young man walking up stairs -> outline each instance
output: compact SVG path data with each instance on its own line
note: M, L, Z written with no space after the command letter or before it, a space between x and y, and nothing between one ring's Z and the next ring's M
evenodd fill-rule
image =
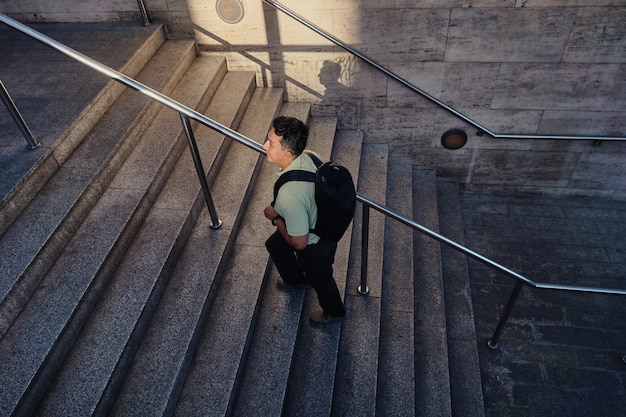
M266 246L275 265L281 276L282 283L287 286L294 286L310 284L315 289L322 309L311 314L310 321L314 324L322 325L340 321L345 317L346 313L337 285L333 277L333 266L337 243L328 239L323 239L310 231L315 225L317 218L317 209L315 201L315 183L300 181L291 181L281 187L273 204L267 206L264 210L264 215L278 228L266 242ZM275 119L264 143L268 161L277 165L283 174L294 169L316 172L316 166L311 158L303 153L308 137L308 127L298 119L281 116Z

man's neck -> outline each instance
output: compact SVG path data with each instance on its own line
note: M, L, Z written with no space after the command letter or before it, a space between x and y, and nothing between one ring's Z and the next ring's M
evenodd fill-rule
M290 159L286 160L282 163L281 164L277 164L279 167L281 171L287 168L297 157L297 156Z

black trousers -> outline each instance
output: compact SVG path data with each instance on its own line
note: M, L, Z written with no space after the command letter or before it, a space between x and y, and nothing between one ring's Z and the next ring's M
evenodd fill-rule
M285 282L289 284L309 283L317 293L319 302L325 314L332 316L344 316L346 312L333 275L333 266L337 243L323 238L316 244L308 245L304 250L296 250L284 240L281 233L277 231L266 240L266 247L278 271Z

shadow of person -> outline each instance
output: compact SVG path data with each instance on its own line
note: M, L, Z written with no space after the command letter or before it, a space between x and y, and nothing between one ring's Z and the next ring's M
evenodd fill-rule
M324 61L318 77L321 84L325 87L324 96L322 103L327 104L338 104L342 98L346 98L349 88L340 82L342 68L340 64L332 61L327 60Z

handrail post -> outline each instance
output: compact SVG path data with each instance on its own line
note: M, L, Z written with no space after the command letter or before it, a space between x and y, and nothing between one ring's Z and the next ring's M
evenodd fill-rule
M369 213L370 209L368 204L362 204L362 228L361 251L361 283L357 289L360 294L364 295L368 293L369 289L367 286L367 274L369 243Z
M144 1L142 0L137 0L137 1L139 8L144 24L144 26L150 26L150 22L145 5Z
M211 219L211 229L219 229L223 223L219 220L207 181L204 173L204 169L193 132L189 117L181 113L179 113L184 127L189 146L199 179L206 203Z
M9 94L3 82L0 79L0 96L5 105L18 127L25 138L28 144L29 149L33 150L41 146L41 143L35 139L33 135Z
M523 283L519 281L517 281L513 290L510 296L507 304L504 310L503 315L500 320L492 338L487 342L488 347L494 350L498 348L498 341L501 333L507 321L511 311L521 290Z

